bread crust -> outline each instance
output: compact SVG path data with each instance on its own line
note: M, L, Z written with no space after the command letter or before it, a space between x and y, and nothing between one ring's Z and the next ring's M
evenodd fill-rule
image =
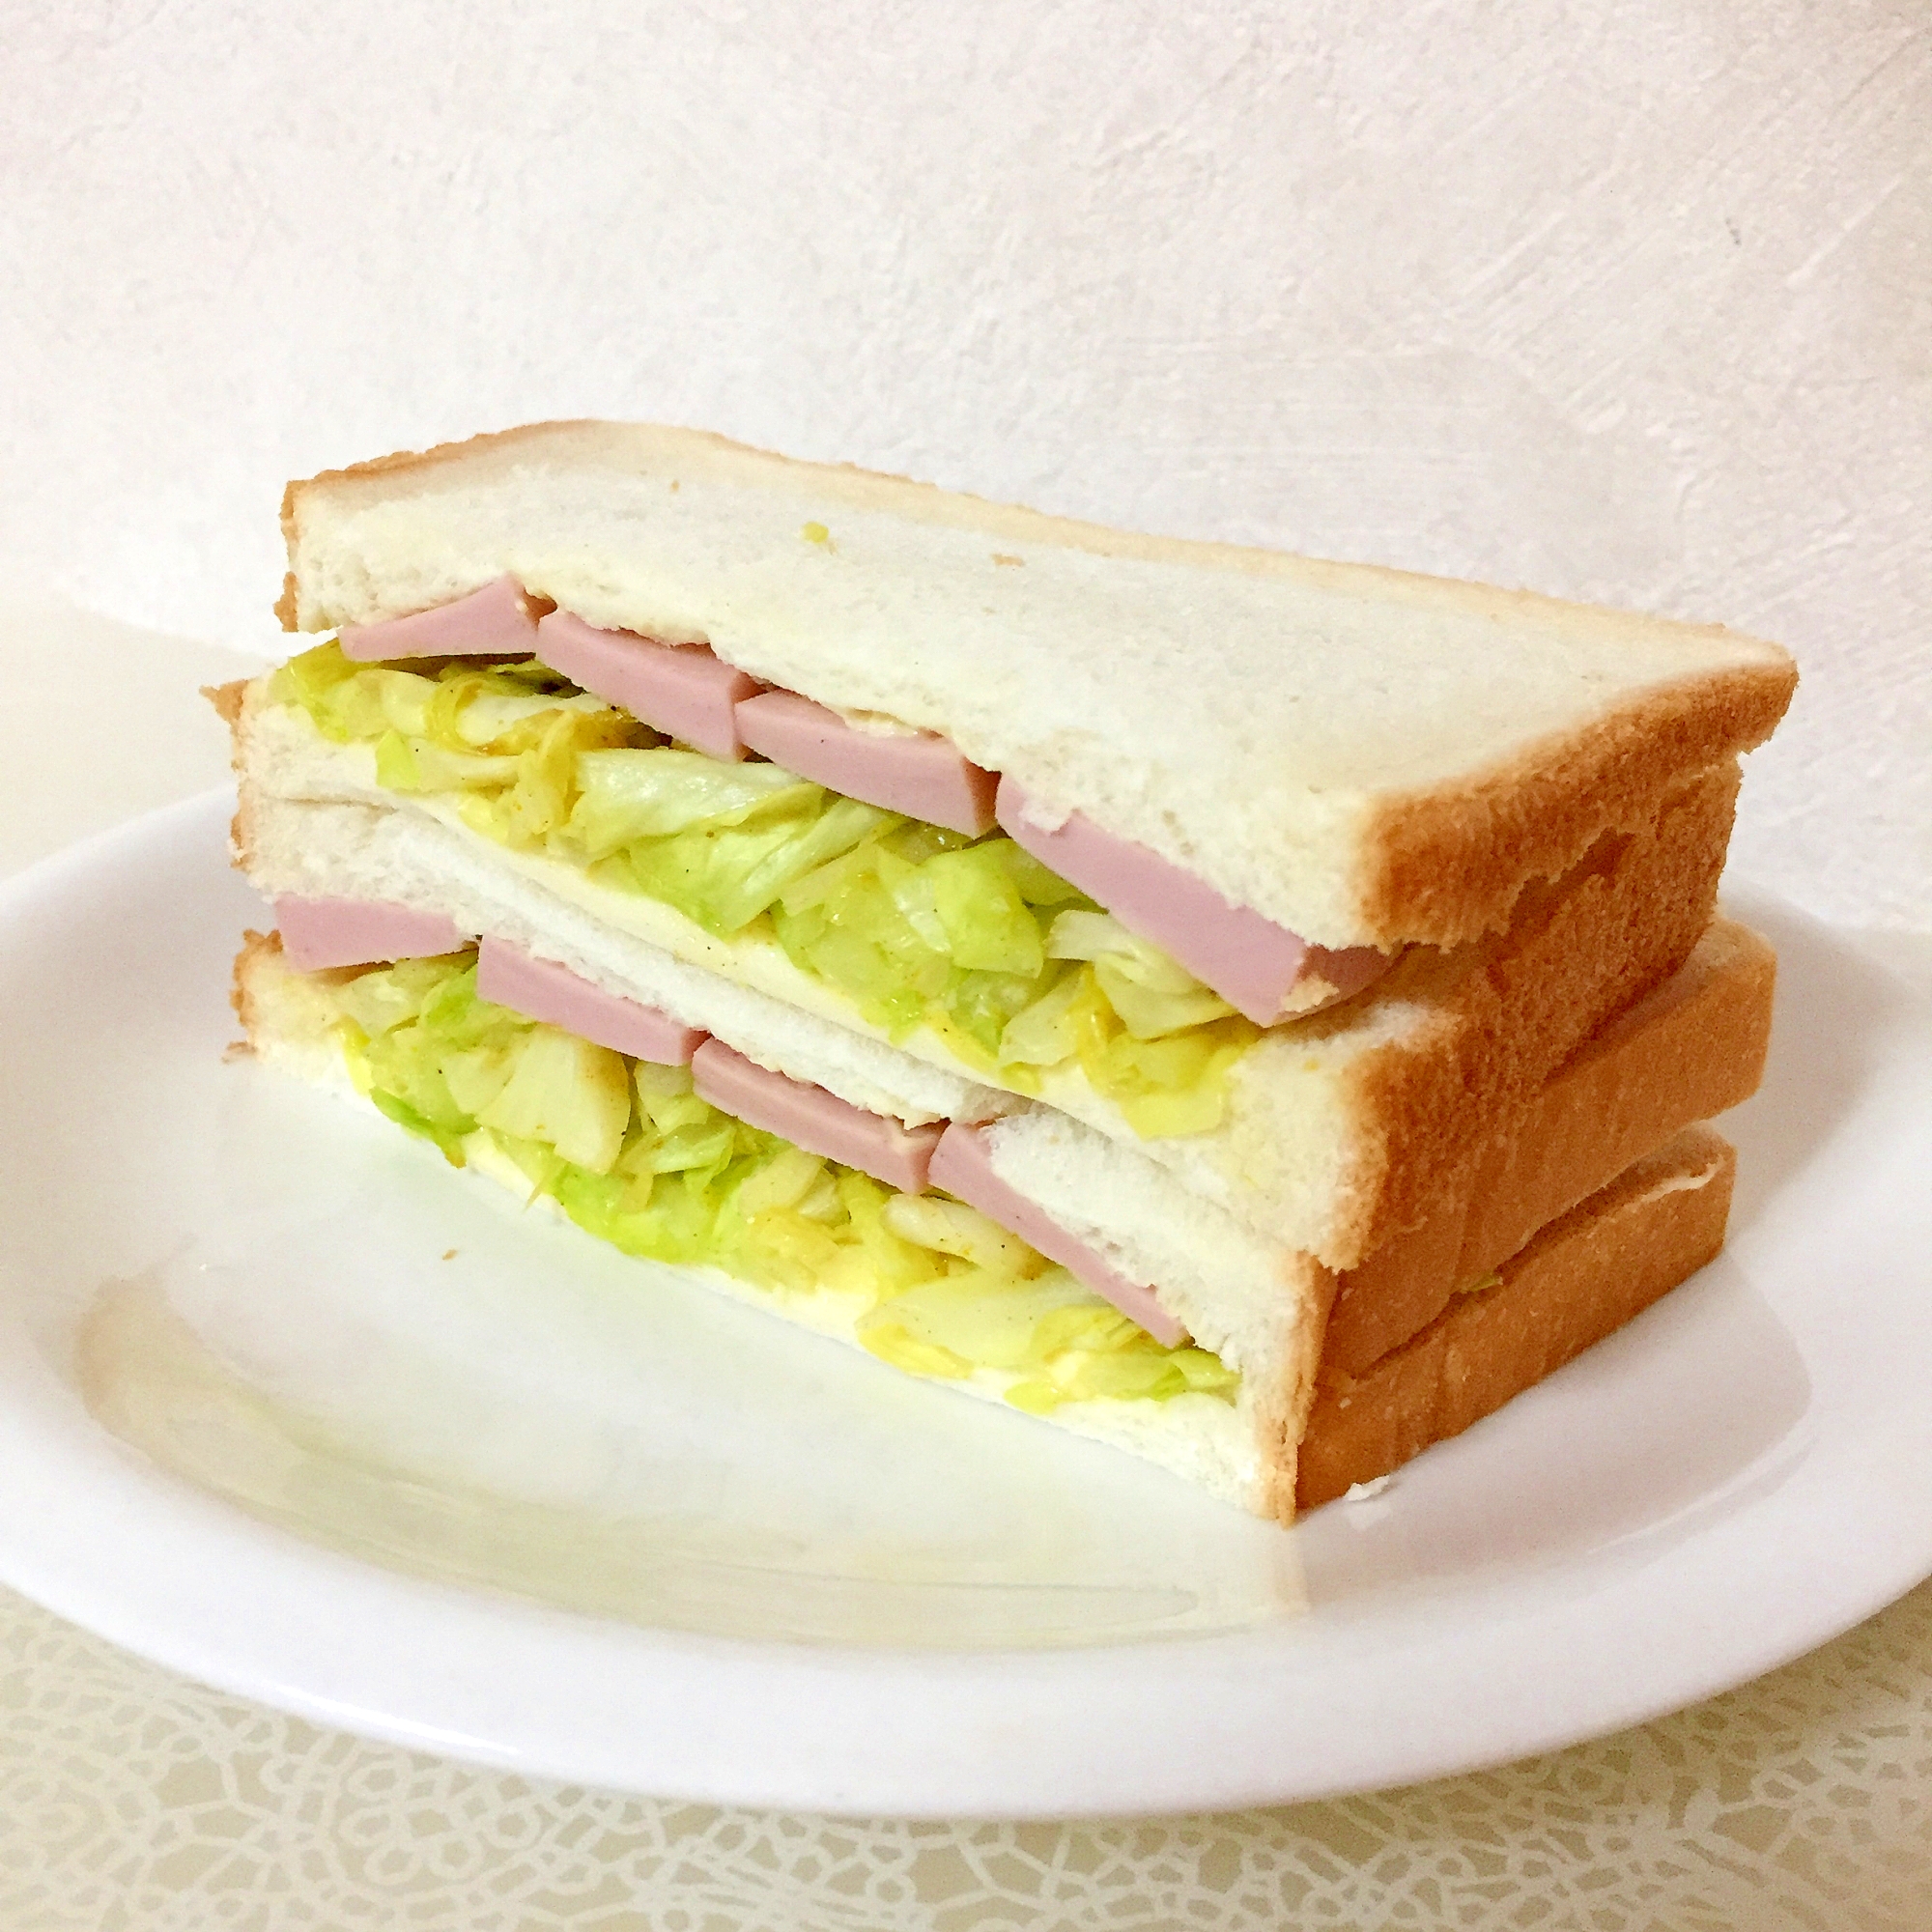
M1659 799L1688 772L1703 769L1768 739L1788 705L1796 677L1740 668L1711 674L1695 686L1661 690L1627 702L1584 732L1554 736L1504 765L1459 782L1381 802L1367 838L1371 853L1363 919L1385 944L1410 929L1426 929L1438 946L1464 945L1492 927L1497 906L1512 905L1524 881L1558 876L1598 838L1640 828L1654 816Z
M1707 1126L1689 1129L1544 1230L1501 1268L1498 1285L1456 1298L1427 1328L1357 1378L1326 1376L1318 1389L1300 1447L1296 1482L1297 1505L1309 1510L1398 1468L1424 1449L1462 1432L1615 1330L1716 1256L1722 1246L1735 1169L1733 1149Z
M1442 1197L1470 1189L1482 1141L1492 1135L1520 1133L1549 1077L1591 1033L1660 985L1683 965L1710 923L1727 847L1740 777L1735 765L1700 774L1669 800L1649 833L1606 840L1561 891L1538 886L1526 894L1505 945L1493 937L1460 954L1406 957L1378 995L1398 1000L1454 970L1434 1027L1363 1058L1350 1069L1354 1117L1379 1126L1362 1141L1348 1220L1320 1254L1331 1267L1355 1268L1380 1245L1424 1226Z
M230 992L230 1004L243 1032L241 1050L251 1053L256 1050L256 1038L264 1024L256 991L262 961L281 955L279 934L265 935L250 928L244 929L242 946L234 962Z
M1719 919L1682 970L1649 998L1601 1028L1544 1089L1520 1121L1488 1136L1471 1164L1438 1189L1427 1219L1381 1244L1338 1282L1321 1350L1324 1376L1359 1376L1432 1321L1457 1294L1481 1280L1547 1225L1681 1130L1748 1099L1761 1077L1769 1041L1776 958L1768 943L1736 923Z
M986 722L964 728L974 676L954 661L920 687L934 714L907 721L952 733L978 761L1010 771L1049 808L1078 809L1323 945L1463 944L1505 925L1526 883L1562 874L1607 832L1636 830L1687 773L1736 755L1767 737L1789 701L1797 671L1779 649L1715 625L1671 624L1538 596L1363 565L1322 562L1263 550L1112 530L848 467L797 462L698 431L559 421L377 459L289 485L282 507L292 569L278 611L289 628L393 614L380 575L356 563L347 603L311 585L311 536L328 517L352 517L394 493L444 489L476 495L523 467L590 479L711 481L731 492L810 493L812 514L875 513L911 531L971 532L993 546L980 559L990 578L1026 579L1054 553L1281 584L1286 594L1358 600L1411 632L1462 625L1444 662L1527 629L1559 649L1588 639L1607 681L1599 702L1572 690L1563 725L1424 783L1344 791L1312 778L1308 794L1259 803L1249 837L1218 839L1203 793L1184 782L1199 745L1169 771L1145 729L1126 755L1139 770L1113 785L1105 758L1068 741L1095 721L1041 723L1041 742ZM684 572L670 602L647 612L606 584L601 564L576 587L606 608L582 611L592 621L711 642L724 655L778 647L776 639L716 637L735 610L758 608L765 582ZM785 602L801 586L788 581L752 629L790 629L788 673L748 659L745 668L831 705L891 710L838 650L832 606L808 615ZM991 615L998 593L952 578L931 568L933 609ZM1181 651L1156 650L1142 668L1155 678L1211 659L1214 633L1194 634ZM1280 617L1286 664L1326 620L1300 608ZM1640 646L1664 650L1639 677L1624 690L1614 669ZM1024 667L1025 690L1037 693L1065 673L1035 651ZM1111 582L1067 594L1104 606L1143 593ZM855 579L845 612L864 611L883 579ZM478 568L497 575L514 565L499 542ZM1170 619L1193 593L1170 584L1161 593ZM1238 790L1272 781L1252 755ZM570 584L534 585L574 609ZM880 568L917 576L923 566L900 559Z
M1256 1397L1255 1416L1261 1465L1252 1509L1285 1525L1292 1523L1298 1510L1301 1446L1319 1391L1319 1376L1323 1334L1337 1283L1332 1270L1312 1269L1308 1284L1309 1319L1300 1323L1281 1367L1275 1387Z
M239 723L250 681L246 679L238 679L222 685L201 687L201 693L232 731Z

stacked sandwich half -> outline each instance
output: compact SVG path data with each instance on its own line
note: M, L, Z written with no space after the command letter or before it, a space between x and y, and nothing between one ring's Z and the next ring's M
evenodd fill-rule
M1117 1443L1283 1521L1469 1425L1692 1273L1722 1243L1732 1153L1702 1122L1755 1086L1769 1031L1770 950L1715 911L1743 753L1774 729L1795 682L1784 652L1747 638L1479 587L1073 525L861 471L804 466L683 431L580 423L536 426L292 485L285 625L328 635L270 675L224 694L241 784L236 855L279 917L238 961L238 1007L258 1054L355 1094L452 1161L543 1198L596 1236L866 1349L887 1365Z

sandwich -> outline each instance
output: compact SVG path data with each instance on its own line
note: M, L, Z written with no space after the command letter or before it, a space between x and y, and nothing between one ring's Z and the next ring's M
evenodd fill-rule
M1130 1449L1282 1521L1469 1424L1701 1265L1721 1243L1731 1156L1703 1122L1755 1085L1769 1022L1769 951L1715 909L1744 753L1776 727L1796 677L1782 650L1734 634L1367 568L1106 531L856 470L802 465L686 431L581 423L535 426L292 484L282 621L320 639L270 675L219 695L236 735L236 858L276 909L278 934L249 939L237 965L237 1008L261 1058L356 1094L455 1163L502 1179L607 1239L864 1348L887 1364Z

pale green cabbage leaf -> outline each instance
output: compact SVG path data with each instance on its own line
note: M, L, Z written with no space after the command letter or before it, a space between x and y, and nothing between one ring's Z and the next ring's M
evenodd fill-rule
M844 797L766 762L728 762L675 746L536 663L479 667L472 661L426 662L416 668L351 664L332 641L299 655L274 674L271 696L304 710L327 738L370 745L382 786L447 800L471 829L500 843L572 862L606 886L662 900L720 939L775 942L799 969L836 990L895 1041L928 1028L969 1067L1021 1093L1038 1093L1047 1078L1075 1070L1145 1137L1210 1132L1225 1118L1230 1071L1260 1032L1158 949L1132 934L1001 833L975 839Z
M476 997L473 952L375 968L327 985L354 1079L383 1112L460 1164L484 1136L582 1227L628 1253L668 1263L712 1266L779 1295L829 1290L861 1298L857 1337L869 1351L916 1374L958 1379L988 1369L1010 1378L1007 1401L1036 1413L1077 1400L1166 1400L1192 1392L1234 1402L1239 1378L1206 1350L1164 1347L1037 1252L966 1205L940 1194L910 1197L720 1112L694 1093L689 1070L638 1062Z

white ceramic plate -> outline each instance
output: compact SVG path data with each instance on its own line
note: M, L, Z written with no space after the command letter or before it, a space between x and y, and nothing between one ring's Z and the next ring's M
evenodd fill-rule
M1766 1092L1729 1120L1743 1170L1728 1255L1584 1359L1407 1469L1376 1501L1324 1509L1291 1534L1250 1521L1123 1458L924 1385L631 1262L459 1175L387 1126L223 1055L227 961L258 905L224 867L225 799L205 798L79 848L0 894L0 1577L79 1623L197 1677L345 1727L542 1775L718 1801L882 1813L1014 1816L1193 1809L1301 1799L1475 1768L1639 1720L1760 1673L1867 1615L1932 1568L1932 1036L1923 1008L1823 929L1770 901L1739 901L1783 953L1778 1037Z

